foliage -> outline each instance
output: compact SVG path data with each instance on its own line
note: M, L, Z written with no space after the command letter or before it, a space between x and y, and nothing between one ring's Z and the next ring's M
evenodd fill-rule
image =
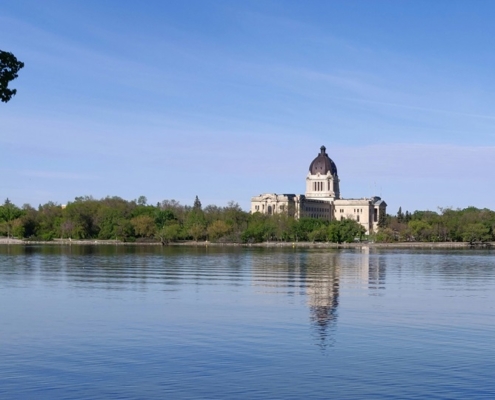
M224 221L220 220L216 220L209 225L207 229L207 233L210 240L214 241L225 236L225 235L229 234L231 229L229 225Z
M163 243L167 243L169 242L178 240L178 239L180 235L180 226L178 223L174 222L172 223L164 226L158 231L157 236L160 240Z
M174 200L165 200L155 205L149 205L145 197L130 201L117 197L108 197L98 200L88 196L77 197L64 207L51 201L35 209L28 204L19 208L8 199L0 207L0 235L49 240L57 238L88 239L116 239L125 241L144 240L155 240L165 243L181 240L209 240L215 242L233 242L256 243L267 241L301 241L347 243L362 239L365 233L364 228L356 221L349 219L329 221L305 217L297 220L286 214L268 215L244 212L236 202L230 202L224 207L213 205L202 206L197 195L192 206L183 205ZM420 242L443 241L461 241L476 243L495 240L495 211L469 207L463 210L441 209L437 212L429 211L402 212L402 208L393 216L382 214L383 224L374 235L374 240L381 242L416 241Z
M407 210L402 219L399 214L395 217L388 216L388 221L377 233L376 240L385 242L398 241L407 241L430 242L445 241L460 242L462 241L471 243L491 241L495 241L495 212L488 209L480 209L473 207L469 207L464 209L439 208L439 212L431 211L427 210L410 213Z
M153 237L156 231L156 227L154 218L150 216L146 215L141 215L131 219L130 222L134 229L135 235L146 238Z
M24 67L24 63L20 61L11 53L0 50L0 100L5 103L11 100L12 97L17 93L17 89L9 89L8 85L12 81L18 77L18 71Z
M0 206L0 222L1 224L0 229L4 231L7 235L7 237L10 237L12 230L14 226L14 221L16 221L22 214L22 210L16 206L7 198L2 206ZM16 229L16 237L20 230ZM19 225L18 221L15 225L17 226Z

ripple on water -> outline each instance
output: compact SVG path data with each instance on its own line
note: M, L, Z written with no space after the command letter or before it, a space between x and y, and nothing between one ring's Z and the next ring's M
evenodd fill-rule
M316 398L495 398L493 372L495 368L495 259L492 251L329 250L127 247L120 246L0 247L0 339L0 398L216 398L285 399Z

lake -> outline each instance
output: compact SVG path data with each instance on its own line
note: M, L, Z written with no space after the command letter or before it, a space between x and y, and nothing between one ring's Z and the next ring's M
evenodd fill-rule
M4 246L0 246L0 399L437 399L495 398L495 251L487 250L293 249L208 247L107 246Z

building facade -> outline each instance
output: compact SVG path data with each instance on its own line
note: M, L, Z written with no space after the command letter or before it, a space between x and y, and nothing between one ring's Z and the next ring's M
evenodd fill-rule
M284 213L297 219L303 217L321 218L327 220L335 220L352 219L358 222L366 229L366 233L376 232L381 215L386 215L386 203L379 197L375 196L367 198L353 199L345 199L340 196L340 182L335 163L328 157L325 146L321 146L319 155L311 162L306 179L306 191L304 195L267 193L251 198L251 213L259 212L265 214L270 214Z

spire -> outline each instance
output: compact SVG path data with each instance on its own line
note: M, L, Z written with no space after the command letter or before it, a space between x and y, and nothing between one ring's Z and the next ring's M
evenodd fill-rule
M321 151L322 152L319 154L324 155L326 154L326 149L324 145L322 145L320 149Z

